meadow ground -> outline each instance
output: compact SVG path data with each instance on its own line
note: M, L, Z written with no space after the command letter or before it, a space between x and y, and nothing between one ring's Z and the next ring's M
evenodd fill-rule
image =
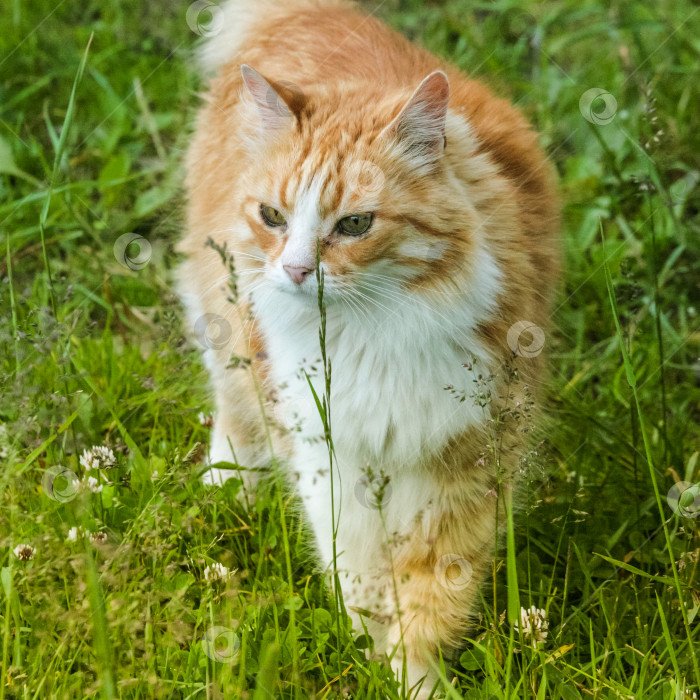
M235 499L238 481L213 490L199 483L211 405L199 356L170 284L182 211L180 163L199 89L190 51L208 25L206 15L193 22L188 4L129 0L5 0L0 11L0 467L1 654L0 698L269 698L403 698L382 663L364 660L368 639L352 637L308 554L306 534L289 495L272 483L248 510ZM688 0L648 3L554 0L546 3L385 1L366 8L515 101L536 125L562 179L565 273L554 318L557 329L545 337L551 373L546 422L533 439L539 453L529 472L513 541L500 550L475 629L460 657L446 664L454 678L443 690L449 698L638 698L664 700L698 697L700 496L673 484L698 482L700 439L700 212L700 6ZM514 605L546 611L547 636L536 646L510 623ZM98 482L87 482L84 449L107 445L115 454L115 467L90 472ZM141 236L136 258L124 265L125 233ZM216 581L216 562L234 573Z

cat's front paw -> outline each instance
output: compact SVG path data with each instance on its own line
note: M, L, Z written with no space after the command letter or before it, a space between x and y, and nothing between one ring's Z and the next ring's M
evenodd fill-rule
M416 661L407 663L405 669L402 658L399 654L395 654L391 660L391 666L398 682L409 689L408 696L413 700L436 700L444 696L440 693L440 686L438 683L438 677L429 665L415 662Z

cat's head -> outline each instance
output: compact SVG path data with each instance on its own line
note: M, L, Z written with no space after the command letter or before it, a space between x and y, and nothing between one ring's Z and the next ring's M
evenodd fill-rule
M445 162L449 82L443 71L432 72L411 93L357 95L354 105L341 86L305 95L291 84L271 83L253 68L243 65L243 135L250 162L242 181L242 217L248 230L247 240L261 267L262 284L278 290L315 297L317 293L317 261L324 274L325 292L330 300L358 290L367 294L390 287L423 288L446 281L469 259L469 230L474 228L477 215L456 189Z

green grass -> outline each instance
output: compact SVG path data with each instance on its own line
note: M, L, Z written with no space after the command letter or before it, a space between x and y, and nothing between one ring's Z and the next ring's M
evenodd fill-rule
M189 53L197 38L185 21L187 2L7 0L0 10L0 412L1 700L12 698L264 698L403 697L379 660L365 661L366 638L355 639L309 553L307 534L291 496L269 483L249 510L237 501L238 481L214 491L199 484L208 429L197 416L211 410L206 377L173 293L174 246L182 220L181 163L199 87ZM539 4L387 1L376 14L514 100L534 122L560 174L564 201L564 280L547 344L551 373L546 420L511 539L494 563L495 578L483 588L481 617L460 658L445 665L454 678L450 698L634 698L674 700L699 692L700 539L697 519L676 515L665 496L676 481L697 482L700 444L700 110L700 8L690 1L641 3L557 0ZM47 471L61 465L82 476L79 454L93 445L110 445L119 462L102 491L61 502L47 497ZM547 609L550 633L539 649L523 644L502 613L519 598L519 605ZM140 234L151 244L150 261L139 271L118 264L113 245L125 233ZM593 124L581 115L580 97L593 87L608 91L616 101L609 124ZM225 584L208 584L203 569L217 561L236 572ZM107 533L103 544L66 540L72 526ZM33 561L19 561L11 551L22 542L37 549ZM217 647L200 642L215 625L227 629ZM592 103L593 120L603 104Z

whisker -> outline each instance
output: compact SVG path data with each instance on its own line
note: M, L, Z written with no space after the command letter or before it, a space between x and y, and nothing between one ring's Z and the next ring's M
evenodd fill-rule
M230 249L226 249L226 252L233 255L235 257L236 255L246 257L258 261L265 263L268 261L263 257L254 255L250 253Z
M350 295L343 295L340 299L341 303L346 304L353 314L358 323L361 323L361 320L355 307L355 305Z
M395 286L397 282L407 282L410 280L400 279L387 275L383 275L378 273L362 271L355 271L354 274L365 277L374 278L378 281L384 281L385 280ZM424 285L415 285L416 288L421 289L447 297L453 296L462 290L457 286L453 289L448 290L444 289L428 288Z
M382 294L402 304L417 304L439 317L449 325L452 329L462 332L464 331L452 320L443 314L434 306L429 304L426 300L412 295L402 294L395 290L367 282L363 284L371 290Z
M427 310L434 316L444 321L444 330L459 333L466 341L469 337L465 329L460 327L459 325L423 300L415 297L401 294L393 290L375 286L370 283L365 283L365 286L376 293L378 293L402 306L418 304ZM391 315L393 316L399 312L397 308ZM368 299L374 299L370 295Z
M396 310L393 310L386 306L382 304L376 299L370 296L365 294L359 290L355 290L355 294L360 297L372 303L379 308L387 312L392 317L396 312Z

